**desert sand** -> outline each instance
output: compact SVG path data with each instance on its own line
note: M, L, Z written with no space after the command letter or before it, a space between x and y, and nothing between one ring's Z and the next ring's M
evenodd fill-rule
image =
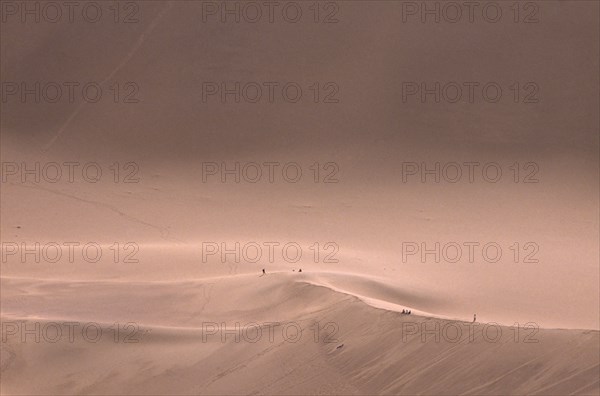
M258 281L255 273L177 281L40 281L27 278L3 279L5 320L31 327L33 323L95 323L104 333L97 341L95 326L87 339L80 334L81 325L76 327L71 341L64 326L60 341L35 344L21 342L22 329L3 343L3 386L12 393L71 394L504 394L508 388L513 394L596 394L599 386L597 352L599 333L593 330L542 329L538 331L520 329L521 335L507 327L495 327L438 319L373 307L355 296L319 285L320 275L275 272ZM115 338L115 322L136 324ZM28 316L18 316L19 307L40 307L38 312L28 311ZM375 292L384 287L372 280L371 291ZM56 334L51 327L46 336L53 341ZM319 323L321 333L316 333L315 322ZM333 279L344 274L328 274Z
M2 166L0 236L2 247L0 267L0 393L8 395L55 394L345 394L600 395L599 131L599 3L585 1L520 3L517 16L511 2L499 2L503 18L491 24L477 8L474 21L420 20L420 2L365 1L297 3L303 11L299 22L290 22L276 9L273 21L248 22L249 13L221 21L223 2L120 2L118 16L109 2L98 2L103 16L91 23L76 8L71 22L65 9L58 23L45 21L41 1L39 22L30 14L22 23L18 1L2 9L1 41L2 102L0 152ZM504 90L498 102L464 96L456 102L406 94L422 83L495 84ZM423 167L435 170L436 163L461 165L464 176L454 183L446 173L422 174ZM304 91L297 103L281 95L279 88L291 83ZM103 90L98 102L83 98L81 88L90 82ZM212 94L226 82L231 89L237 82L249 89L242 94ZM492 183L479 170L491 162L503 175ZM466 163L479 163L473 182L468 179ZM256 104L249 100L257 85L266 90ZM54 83L66 90L52 103ZM270 85L277 88L271 102L266 87ZM537 101L525 102L533 87ZM268 164L278 163L270 181ZM69 100L66 88L72 83L74 98ZM533 11L537 22L523 23ZM290 174L280 170L294 162ZM263 176L253 180L257 165ZM248 3L228 2L235 9Z

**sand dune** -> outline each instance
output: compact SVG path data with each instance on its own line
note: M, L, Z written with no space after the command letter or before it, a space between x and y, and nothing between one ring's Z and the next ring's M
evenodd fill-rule
M600 395L599 134L600 3L592 1L463 2L439 1L303 1L299 2L171 1L84 2L75 6L73 22L64 2L0 2L1 135L0 234L0 394L345 394ZM276 6L274 20L247 21L253 7ZM491 100L482 87L500 88L502 95ZM48 21L56 7L62 7L62 20ZM302 8L301 21L290 21L295 6ZM283 87L303 90L293 101ZM98 21L89 21L95 6L103 8ZM462 20L448 21L458 6ZM252 95L256 87L263 87L257 102ZM472 22L465 4L474 4ZM474 95L462 89L466 85L477 88ZM499 21L489 19L500 6ZM489 178L487 164L499 178ZM277 87L273 97L265 87Z
M35 279L3 279L3 322L24 326L60 324L63 330L61 339L55 342L33 342L33 335L22 343L21 332L4 334L2 366L3 388L5 393L56 394L143 394L473 394L597 394L599 389L598 332L588 330L514 329L410 315L371 306L349 293L336 291L327 284L336 282L336 274L274 273L263 277L249 274L174 282L46 281ZM95 343L96 327L90 330L90 339L82 338L78 327L70 341L64 322L95 323L104 333ZM115 339L115 323L134 323ZM363 283L362 293L375 289L370 280ZM358 280L347 277L338 281L347 287ZM50 328L46 337L54 338L56 333ZM50 367L44 357L55 356ZM385 295L396 298L399 294L388 291ZM321 325L317 336L315 321ZM286 326L289 339L281 331Z

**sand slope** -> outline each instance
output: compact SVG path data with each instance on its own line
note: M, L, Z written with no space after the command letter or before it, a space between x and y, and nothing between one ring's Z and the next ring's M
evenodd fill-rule
M66 337L55 343L41 341L36 344L31 335L26 343L10 334L2 347L2 393L7 394L142 394L432 394L598 394L600 364L598 355L599 331L542 329L535 333L522 328L515 343L515 329L489 327L484 335L484 323L469 328L467 323L399 313L370 306L351 294L334 291L318 279L335 278L332 274L273 273L263 277L247 274L175 282L47 281L12 278L3 280L3 322L20 320L43 323L73 321L98 323L103 329L103 336L95 343L78 336L70 343ZM114 339L114 323L136 322L136 328L128 342ZM209 334L208 322L226 326L232 333ZM288 328L288 340L280 332L285 323L295 323L303 329L297 341L295 327ZM273 327L272 340L265 323L280 322L281 327ZM259 338L254 327L245 327L251 323L263 326ZM320 322L320 330L316 340L314 322ZM243 330L235 331L236 321Z

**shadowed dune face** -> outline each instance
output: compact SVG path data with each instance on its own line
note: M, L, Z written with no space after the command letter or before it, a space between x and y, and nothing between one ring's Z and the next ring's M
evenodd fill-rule
M599 4L586 1L478 2L471 11L461 2L361 1L264 3L205 1L90 2L74 6L72 19L64 3L3 1L0 7L1 133L1 241L2 394L142 394L598 394L600 314L599 212ZM231 342L221 339L213 324L235 331L235 323L259 323L265 335L275 321L297 323L305 335L298 341ZM464 332L460 341L420 338L425 325ZM85 337L70 340L66 321L88 326ZM336 342L313 341L315 320L326 334L336 331ZM54 321L63 328L61 341L51 341ZM26 327L38 332L40 343L21 336ZM469 340L468 325L477 313L477 333ZM63 11L57 22L48 21L57 6ZM262 17L250 22L257 6ZM490 342L498 328L503 334Z

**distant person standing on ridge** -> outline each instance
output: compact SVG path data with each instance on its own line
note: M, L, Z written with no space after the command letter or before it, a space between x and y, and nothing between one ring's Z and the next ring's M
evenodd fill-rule
M476 321L476 314L474 314L473 323L477 322Z
M262 272L263 273L261 274L266 275L265 269L263 267Z

